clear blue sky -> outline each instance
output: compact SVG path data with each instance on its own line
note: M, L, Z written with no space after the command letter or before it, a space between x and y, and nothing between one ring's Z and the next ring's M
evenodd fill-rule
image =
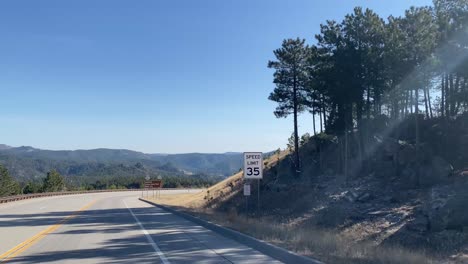
M266 100L273 88L272 71L266 67L268 60L273 59L272 51L279 47L284 38L304 37L311 43L321 23L328 19L340 20L356 6L369 7L382 16L401 15L411 5L431 5L429 0L395 0L391 1L357 0L297 1L255 0L141 0L137 1L103 0L64 1L60 0L2 0L0 6L0 143L16 146L27 145L48 149L125 148L152 153L251 151L266 151L284 147L292 130L291 119L276 119L273 114L275 103ZM300 133L311 132L312 122L309 114L300 117Z

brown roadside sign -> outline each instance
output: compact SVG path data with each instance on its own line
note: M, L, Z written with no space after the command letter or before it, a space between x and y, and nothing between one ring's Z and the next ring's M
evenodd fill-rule
M162 188L162 180L154 180L150 181L145 181L144 186L145 187L143 188L150 189Z
M153 188L162 188L162 180L155 180L153 181L152 182Z

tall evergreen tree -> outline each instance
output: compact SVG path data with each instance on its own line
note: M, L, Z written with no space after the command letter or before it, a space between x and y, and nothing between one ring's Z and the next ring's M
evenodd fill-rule
M9 175L8 171L4 166L0 165L0 197L18 194L20 193L20 188L18 183Z
M304 110L307 102L306 95L307 71L307 62L309 55L309 49L304 40L297 38L284 40L281 48L273 51L277 61L269 61L268 66L270 68L275 69L274 78L275 90L270 94L269 99L278 103L278 105L274 113L276 117L281 118L293 114L294 122L295 167L297 176L300 169L299 147L298 124L298 114Z

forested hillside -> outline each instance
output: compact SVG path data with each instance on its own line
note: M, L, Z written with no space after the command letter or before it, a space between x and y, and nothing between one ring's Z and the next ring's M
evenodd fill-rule
M152 160L156 160L162 163L168 163L180 169L187 171L198 173L203 173L213 175L229 176L240 169L242 166L242 162L243 158L241 153L206 154L202 153L188 153L186 154L162 155L156 154L151 156Z
M0 161L5 179L1 183L2 192L0 196L12 194L23 193L41 192L46 190L44 180L52 171L64 177L60 190L95 189L138 188L143 186L144 179L147 175L152 178L163 177L164 186L169 188L182 187L199 187L208 186L221 180L226 176L238 171L242 164L242 157L241 153L209 154L192 153L188 154L148 154L127 150L102 149L67 151L55 151L38 149L31 147L12 147L1 144L0 149Z
M144 167L148 171L145 173L167 175L202 174L216 176L226 176L238 171L242 164L242 157L241 153L209 154L194 153L184 154L147 154L139 152L127 150L102 149L86 150L64 151L55 151L38 149L30 147L10 147L3 144L0 148L0 163L6 166L9 170L12 176L20 180L25 180L44 177L48 171L55 169L64 175L75 176L131 176L138 172L137 170Z

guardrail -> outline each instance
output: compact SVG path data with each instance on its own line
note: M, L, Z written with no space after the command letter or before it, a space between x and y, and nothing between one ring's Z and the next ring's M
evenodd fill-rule
M22 200L36 198L55 196L68 195L79 194L92 193L113 192L134 191L145 191L148 189L114 189L112 190L101 190L79 191L57 192L42 193L38 193L21 195L2 197L0 197L0 204L5 203ZM168 189L172 189L172 188L166 188ZM177 189L178 188L174 188L173 189Z

